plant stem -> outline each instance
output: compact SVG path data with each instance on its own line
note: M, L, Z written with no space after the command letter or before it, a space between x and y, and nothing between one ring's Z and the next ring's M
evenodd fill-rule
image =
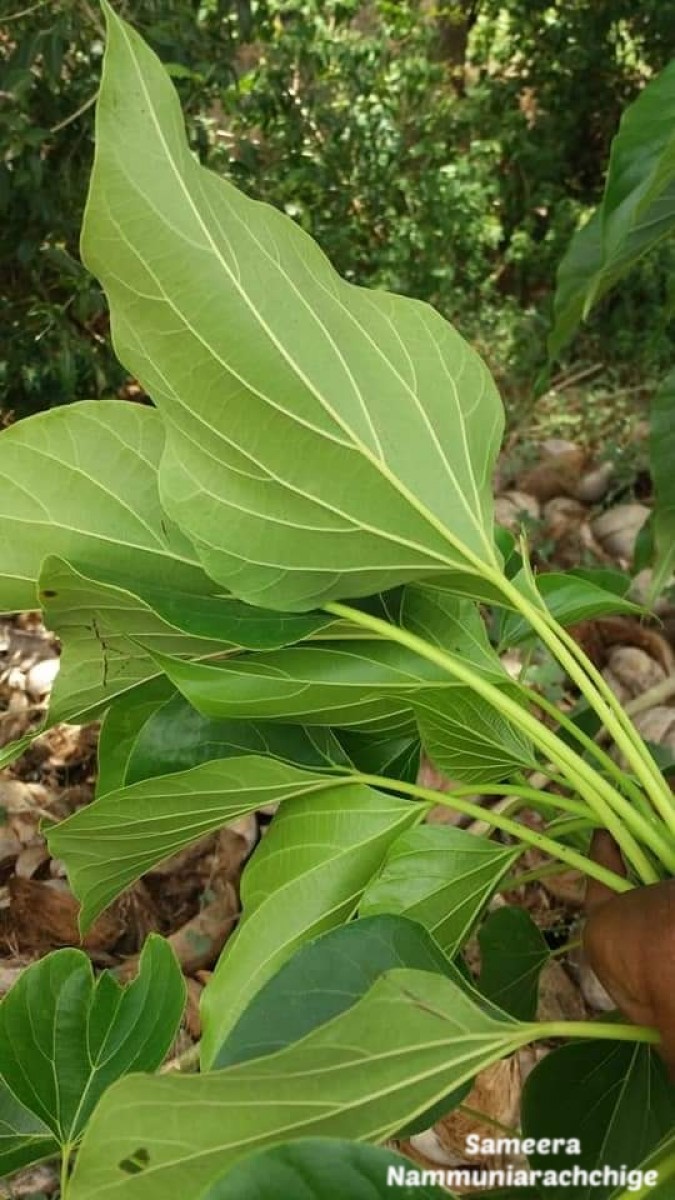
M592 1038L658 1045L661 1039L657 1030L645 1026L613 1024L609 1022L562 1022L541 1023L538 1027L538 1039L559 1038Z
M567 942L562 946L550 951L549 954L550 958L561 957L571 951L582 947L583 943L582 938L578 937Z
M61 1152L60 1175L60 1185L59 1189L60 1193L60 1200L66 1200L69 1184L70 1160L73 1146L69 1143L62 1144Z
M658 833L606 780L526 709L476 672L459 658L454 658L407 630L362 611L335 602L326 605L325 609L342 618L350 619L356 624L371 629L377 634L402 645L444 669L450 675L468 686L530 737L533 743L564 771L573 789L579 792L613 836L626 858L644 883L658 882L659 876L630 831L639 825L642 838L669 869L675 871L675 846L669 863L663 859L665 848ZM607 802L607 792L612 796L613 804Z
M562 712L544 696L538 693L534 697L529 688L523 686L522 691L527 699L547 712L587 750L635 803L644 816L653 817L653 810L647 803L643 794L640 790L620 767L602 748L597 742L577 726L572 719Z
M569 634L556 623L546 609L540 609L525 597L522 592L500 573L489 570L485 573L509 602L521 613L564 669L597 714L626 758L650 799L671 832L675 831L675 811L670 791L640 736L600 673Z
M531 845L550 856L563 862L568 866L600 881L616 892L625 892L631 890L633 885L627 880L604 868L576 851L557 842L501 814L493 813L491 823L520 842ZM373 775L358 773L343 778L383 790L399 792L436 804L442 804L480 820L485 820L486 810L478 805L458 797L456 792L442 793L415 784Z

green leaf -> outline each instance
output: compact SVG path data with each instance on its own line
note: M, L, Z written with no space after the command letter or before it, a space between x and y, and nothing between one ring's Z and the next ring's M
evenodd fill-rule
M481 970L479 986L482 993L502 1009L520 1020L534 1020L537 1008L539 975L549 956L549 949L543 936L527 911L508 905L490 914L478 933L481 956Z
M367 774L384 776L394 780L416 781L419 769L421 746L417 731L410 735L361 733L353 730L340 730L337 735L340 744L357 770Z
M156 662L195 709L215 719L281 720L407 735L415 731L410 699L420 688L432 685L443 690L457 687L444 669L401 646L383 641L358 641L339 644L317 642L249 656L240 656L218 664L190 663L154 654Z
M447 826L431 824L419 826L405 833L391 846L381 872L368 886L359 907L361 917L382 913L396 913L416 921L429 931L446 955L453 958L469 937L486 903L517 857L518 849L499 845L485 838Z
M88 1127L71 1181L69 1200L165 1200L169 1190L188 1200L213 1183L237 1159L269 1144L293 1138L324 1136L380 1142L477 1072L537 1037L539 1026L523 1024L483 1011L479 997L439 975L411 970L393 970L382 976L361 1001L299 1042L275 1054L195 1077L133 1078L117 1084L105 1095ZM142 1153L145 1168L131 1174L121 1165ZM326 1069L330 1068L331 1092L325 1094Z
M50 410L11 425L0 433L0 610L13 611L37 608L37 583L46 547L56 556L69 560L75 568L102 579L133 578L139 587L166 582L192 592L207 580L189 543L164 514L159 500L157 470L164 444L164 425L158 413L147 407L113 401L88 401Z
M536 770L537 761L530 741L494 708L469 688L462 685L441 691L422 690L416 693L412 701L423 745L430 759L449 778L479 785L493 781L500 782L512 775L515 770ZM503 690L517 700L518 694L514 687L506 685Z
M656 504L653 520L653 533L655 556L652 592L654 597L666 585L675 571L675 371L664 380L651 402L650 415L650 468L656 495Z
M383 973L399 966L443 974L461 986L463 979L422 926L403 917L385 914L351 921L304 944L259 990L228 1034L214 1056L212 1070L270 1054L300 1040L314 1029L346 1010L365 994Z
M388 1180L390 1174L396 1180L420 1169L418 1165L392 1150L337 1139L312 1138L276 1145L248 1157L234 1166L222 1180L210 1187L200 1200L316 1200L382 1200L391 1200L392 1194L399 1200L453 1200L451 1192L433 1185L396 1184L395 1188Z
M297 617L278 614L263 614L227 597L220 598L220 620L211 609L204 620L204 596L173 596L173 601L180 600L179 611L168 605L175 624L130 590L81 575L70 564L52 556L44 560L39 583L46 625L61 638L63 649L60 671L53 689L47 723L66 721L80 723L96 714L114 698L157 676L161 670L153 656L163 649L165 656L210 657L239 649L241 643L231 640L239 635L245 646L255 648L307 635L325 621L326 617ZM146 589L156 602L161 599L158 590Z
M401 917L385 914L351 921L302 946L256 994L220 1048L213 1063L215 1069L272 1053L296 1041L345 1010L362 997L385 971L399 966L441 973L461 986L464 981L457 968L452 965L422 926ZM424 1113L398 1136L406 1137L429 1127L463 1100L472 1086L467 1082Z
M138 702L136 693L118 700L106 716L102 730L103 746L98 745L101 759L112 756L116 772L113 776L109 762L103 782L98 784L98 794L103 795L114 788L187 769L200 763L238 756L248 753L268 756L293 765L317 771L334 771L337 765L348 771L352 766L351 759L330 729L275 723L217 720L202 716L162 677L163 690L169 697L153 703L149 697Z
M429 643L468 662L475 671L488 679L503 682L506 677L505 669L489 640L488 634L477 604L473 601L458 596L443 586L412 585L405 588L400 623L406 628Z
M602 1167L636 1167L664 1136L672 1131L675 1120L675 1087L668 1082L665 1068L654 1050L646 1046L598 1041L571 1044L556 1050L539 1063L525 1083L522 1110L523 1135L535 1138L579 1138L582 1153L573 1160L589 1170ZM546 1196L572 1200L605 1200L613 1191L613 1186L595 1187L583 1186L543 1189ZM532 1166L553 1169L574 1165L568 1154L531 1155Z
M349 782L340 786L324 778L322 791L285 802L277 813L263 841L245 867L239 888L243 915L234 935L229 939L202 997L202 1063L209 1066L226 1036L261 987L299 947L318 934L341 925L354 914L366 885L379 869L391 844L425 813L424 807Z
M603 274L602 230L601 209L597 209L573 236L559 265L556 277L556 288L553 305L554 323L547 341L549 363L553 363L574 335L585 316L588 298L592 291L596 302L613 286L622 272Z
M127 781L129 760L142 730L153 714L159 711L176 693L169 680L164 675L151 679L115 699L104 715L101 725L98 743L98 766L96 786L96 795L100 796L123 787ZM155 774L166 773L158 770Z
M559 268L554 306L554 325L548 344L550 361L556 358L593 305L627 273L637 261L675 229L675 62L671 62L656 78L646 85L637 98L624 112L618 132L613 141L603 201L588 223L573 237Z
M228 643L192 636L166 623L144 602L127 590L86 577L58 558L50 557L45 560L40 578L45 624L60 638L63 647L59 671L52 692L46 722L48 726L60 722L81 723L94 717L114 699L157 677L161 672L147 647L162 647L175 655L203 656L226 653Z
M6 1152L11 1169L44 1156L58 1145L66 1148L78 1140L101 1096L113 1082L129 1072L154 1071L163 1060L175 1036L185 1003L185 988L180 969L168 943L152 934L142 952L137 979L123 988L108 971L94 979L89 959L81 950L58 950L25 969L0 1005L0 1079L10 1095L3 1093L2 1124L11 1131ZM12 1114L11 1095L17 1101Z
M621 1187L612 1194L611 1200L670 1200L673 1193L673 1184L675 1180L675 1133L672 1133L660 1143L658 1148L640 1164L640 1169L643 1173L644 1185L638 1193L633 1186Z
M47 832L51 852L66 863L70 885L82 905L80 921L82 930L122 891L145 872L183 848L234 819L271 803L332 787L342 795L356 785L339 786L335 781L259 755L208 762L180 772L142 781L102 796ZM397 804L415 814L415 807L390 799L387 811L392 812ZM376 795L361 787L359 795ZM313 801L321 808L319 796Z
M48 1126L31 1111L19 1102L0 1077L0 1175L2 1179L26 1166L57 1155L59 1151L59 1142Z
M617 588L622 587L627 590L631 582L630 578L617 572L581 572L571 571L566 573L548 572L536 576L537 589L549 612L560 625L566 626L591 618L609 614L624 613L639 615L643 612L640 606L626 599ZM535 637L528 622L518 614L510 612L503 614L499 636L502 646L515 646ZM517 586L522 583L525 592L529 597L529 585L523 575L518 575L513 581Z
M81 243L85 263L104 285L110 304L115 347L122 361L150 392L167 425L167 444L159 472L163 505L194 543L207 572L247 601L276 609L307 610L335 598L367 595L451 568L477 575L499 566L492 535L491 475L503 429L503 406L480 356L431 308L418 302L342 282L313 241L288 217L248 198L198 164L186 140L178 98L163 67L139 36L105 5L108 39L97 112L97 150Z

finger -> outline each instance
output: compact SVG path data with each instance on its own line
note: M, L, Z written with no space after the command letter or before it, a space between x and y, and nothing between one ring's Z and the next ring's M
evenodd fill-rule
M591 843L590 858L597 864L613 872L624 879L628 873L620 849L611 834L605 829L595 830ZM585 901L585 909L587 913L615 897L617 893L600 881L590 877L587 881Z

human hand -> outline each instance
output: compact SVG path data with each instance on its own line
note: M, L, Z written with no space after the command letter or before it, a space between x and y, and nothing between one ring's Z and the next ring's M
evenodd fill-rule
M583 936L584 948L590 965L621 1012L633 1023L655 1027L661 1035L659 1050L669 1070L671 1078L675 1082L675 878L619 894L594 879L588 879L585 906L587 918ZM591 857L599 864L625 877L626 869L618 846L606 830L597 830L591 844Z

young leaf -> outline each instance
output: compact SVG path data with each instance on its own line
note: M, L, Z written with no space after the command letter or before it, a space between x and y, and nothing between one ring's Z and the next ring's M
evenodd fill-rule
M453 1200L452 1194L443 1188L430 1184L410 1186L396 1184L395 1192L388 1175L395 1171L394 1178L405 1177L419 1169L415 1163L392 1150L331 1138L309 1138L280 1144L258 1152L237 1163L222 1179L210 1187L200 1200L316 1200L391 1200L392 1194L400 1200Z
M165 1200L169 1189L187 1200L198 1196L243 1155L284 1139L323 1136L380 1142L491 1063L536 1038L540 1028L484 1011L474 994L437 974L399 969L388 972L354 1006L288 1048L266 1057L193 1077L132 1078L114 1086L102 1100L87 1130L71 1181L69 1200ZM329 1096L321 1083L329 1067L332 1081ZM133 1172L124 1167L134 1160Z
M481 956L481 969L479 986L482 993L502 1009L520 1020L534 1020L537 1008L539 975L550 955L545 939L529 914L523 909L510 906L499 909L488 916L478 933Z
M657 502L653 517L653 534L655 550L654 577L651 585L654 596L666 585L675 571L675 430L675 372L672 372L663 382L651 403L650 414L650 468L654 484Z
M42 1157L56 1146L69 1147L78 1140L98 1101L110 1084L128 1072L153 1071L161 1064L175 1036L185 1003L185 987L179 967L168 943L153 934L144 945L137 977L124 988L106 971L95 982L88 957L80 950L58 950L25 969L0 1005L0 1079L5 1090L0 1097L0 1160L10 1170ZM13 1132L6 1143L7 1127Z
M421 806L354 784L336 786L326 779L321 792L285 802L276 815L267 834L243 872L240 889L243 916L234 935L230 938L202 997L202 1062L210 1065L224 1039L264 983L308 940L347 921L353 914L370 879L378 871L391 844L424 814Z
M85 930L108 903L147 870L198 839L242 815L271 803L333 787L341 792L352 789L367 797L375 794L351 785L335 788L335 781L262 756L252 755L206 763L174 774L148 779L103 796L49 830L47 836L51 852L66 863L71 887L82 905L80 925ZM389 813L398 804L412 814L419 810L403 802L387 799Z
M536 1138L579 1138L582 1152L576 1161L589 1170L606 1165L636 1167L664 1136L672 1131L675 1120L675 1087L668 1082L665 1068L654 1050L646 1046L596 1041L568 1045L556 1050L540 1062L527 1080L523 1095L522 1118L524 1136ZM565 1200L606 1200L614 1191L611 1185L604 1187L581 1186L547 1190L547 1195ZM570 1165L569 1155L532 1156L532 1166L556 1169Z
M457 686L443 691L421 690L411 700L415 712L423 745L432 762L450 778L476 784L503 781L517 770L536 770L537 762L533 749L527 738L489 704L467 687ZM515 694L514 689L506 685L503 691Z
M510 868L519 853L519 849L501 846L486 839L448 826L430 824L419 826L403 834L390 848L381 872L367 887L359 908L361 917L382 913L397 913L419 923L430 932L446 955L453 957L463 946L497 884Z
M334 771L336 766L350 771L352 763L334 733L328 728L265 722L215 720L201 715L163 679L170 697L154 707L135 731L134 741L124 750L124 771L119 787L157 776L184 770L204 762L250 754L264 755L313 771ZM134 705L127 717L125 710L125 697L109 711L103 724L103 755L114 749L117 730L139 711ZM111 786L99 783L98 794L103 796Z
M159 473L163 505L193 542L208 573L249 602L277 609L307 610L331 599L366 595L452 568L478 575L499 565L492 535L491 475L503 428L503 409L491 378L479 355L431 308L419 302L347 284L339 278L313 241L289 217L250 199L199 165L188 146L177 96L162 65L137 34L105 5L108 39L97 112L97 150L83 230L82 250L86 265L101 281L109 298L116 349L125 365L145 384L167 424L167 445Z

